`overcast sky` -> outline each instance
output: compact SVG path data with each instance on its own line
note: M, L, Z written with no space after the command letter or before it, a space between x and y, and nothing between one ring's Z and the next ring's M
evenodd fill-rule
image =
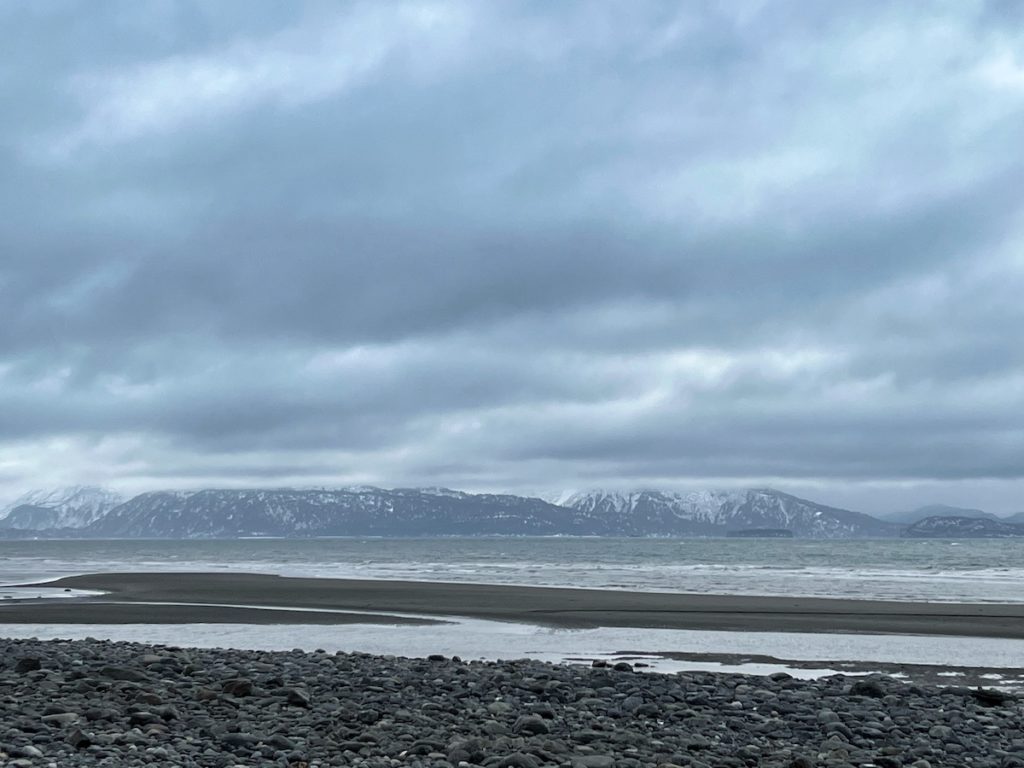
M1007 513L1024 508L1024 3L1015 2L407 2L33 2L0 3L0 499L34 487L93 482L131 492L162 487L376 484L538 492L564 488L771 485L819 500L874 512L943 500Z

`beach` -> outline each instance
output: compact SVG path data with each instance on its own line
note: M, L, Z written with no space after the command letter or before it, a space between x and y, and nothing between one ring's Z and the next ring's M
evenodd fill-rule
M61 638L73 637L76 626L117 638L117 626L158 633L181 626L183 642L127 642L93 639L0 639L0 715L8 727L0 736L0 758L19 768L46 765L276 766L294 768L359 765L368 768L664 768L856 766L934 768L953 764L995 768L1024 765L1023 716L1018 693L1024 670L982 666L978 661L984 644L1014 647L1024 635L1024 606L641 592L484 584L286 577L251 573L113 572L73 576L46 583L47 593L71 596L0 601L0 625ZM967 644L962 666L891 662L812 662L751 653L685 652L670 644L684 635L744 639L755 648L792 635L799 650L812 638L834 638L835 649L852 638L890 638L891 652L908 639ZM470 633L477 626L534 627L570 647L597 630L654 643L668 637L666 648L619 649L617 654L524 658L513 646L507 659L488 650L482 659L440 652L446 636L461 635L475 654L484 649ZM326 651L310 643L361 627L374 643L393 636L398 653ZM235 632L223 647L193 647L198 629L222 626ZM646 674L655 657L682 665L675 674ZM40 585L24 585L25 595L37 594ZM275 647L274 631L289 645ZM1009 691L990 688L994 677Z
M244 573L149 572L88 574L35 585L5 588L7 594L26 598L0 600L0 633L13 638L104 638L145 643L275 650L294 648L416 656L444 653L473 659L530 658L558 663L628 660L656 672L707 670L761 675L781 671L806 679L842 672L848 674L886 673L924 684L998 685L1005 690L1024 691L1024 640L1020 639L1024 604L968 604L681 594L408 581L296 578Z
M47 585L55 588L102 591L102 596L59 601L12 601L0 605L0 623L82 623L191 622L243 620L247 623L322 623L381 622L383 614L397 623L411 620L399 614L413 614L414 618L461 617L543 625L557 628L622 627L669 629L792 632L855 632L934 635L1024 639L1024 604L964 604L733 595L680 594L499 585L298 578L256 574L146 572L93 574L64 578Z
M760 677L726 674L641 675L630 664L554 665L536 661L468 661L436 655L420 659L313 651L270 652L144 645L93 640L66 641L0 640L0 721L0 754L8 766L145 765L226 768L233 766L412 768L664 768L857 766L931 768L954 765L1001 768L1022 765L1021 708L1017 697L990 690L910 685L887 677L850 678L839 675L804 682L783 673Z

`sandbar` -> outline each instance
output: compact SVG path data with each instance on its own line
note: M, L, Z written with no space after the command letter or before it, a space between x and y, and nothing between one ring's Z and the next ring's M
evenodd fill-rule
M634 592L611 590L403 581L302 578L246 573L151 572L131 573L110 572L69 577L47 584L53 587L103 591L102 597L0 602L0 623L317 623L405 623L416 619L388 614L409 614L425 617L461 617L532 624L557 628L627 627L664 629L943 635L1024 639L1024 604L961 604L815 598ZM325 609L346 613L316 613ZM266 609L286 606L290 611Z

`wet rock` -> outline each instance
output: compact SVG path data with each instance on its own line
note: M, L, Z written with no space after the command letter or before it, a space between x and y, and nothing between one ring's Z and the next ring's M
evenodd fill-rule
M221 741L226 746L234 748L247 747L253 747L259 743L259 739L251 734L245 733L227 733L222 736Z
M17 674L24 674L28 672L40 670L41 668L41 660L37 657L23 657L16 662L13 669Z
M308 708L311 704L311 700L309 692L303 689L297 688L292 688L287 690L286 695L286 701L289 705L304 708Z
M66 713L52 714L41 716L41 721L49 725L56 726L67 726L76 723L81 719L79 714L75 713L65 712Z
M517 719L514 725L513 730L518 733L528 734L533 735L550 733L550 727L546 721L538 716L531 715L529 716L522 716Z
M235 678L223 682L221 688L224 693L239 698L247 697L252 695L254 691L254 686L251 680L244 678Z
M161 717L154 713L146 711L138 711L132 713L129 717L129 723L134 726L143 726L162 722L161 721Z
M532 755L520 752L516 752L503 758L496 763L497 768L540 768L541 764L537 757Z
M486 758L486 754L483 746L483 742L478 738L455 741L449 747L447 753L447 758L449 762L456 766L462 762L477 764L482 764Z
M874 698L881 698L885 696L885 691L878 682L870 680L859 680L851 685L850 690L850 695L857 696L864 696Z
M41 668L18 675L10 665L0 676L0 764L109 768L147 765L228 768L243 765L385 768L676 768L844 768L873 765L879 768L967 765L977 768L1024 768L1024 713L1016 697L961 688L930 688L881 677L855 681L839 675L812 681L697 672L674 675L620 673L612 667L553 665L532 661L492 662L414 659L348 654L195 649L184 652L127 643L0 640L0 656L9 659L36 658ZM103 673L109 669L151 672L144 683ZM139 666L148 656L161 657L161 662Z
M67 735L66 741L76 750L82 750L92 745L92 739L82 731L80 729L76 729Z
M1001 706L1016 700L1016 698L1013 694L993 689L978 688L970 692L970 696L984 706Z
M115 680L121 681L141 683L151 680L147 675L137 670L116 666L105 666L98 672L101 676Z

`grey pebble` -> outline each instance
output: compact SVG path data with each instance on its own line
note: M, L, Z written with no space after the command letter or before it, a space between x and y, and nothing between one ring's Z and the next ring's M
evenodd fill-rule
M640 673L626 663L591 666L554 665L530 660L487 662L318 653L188 649L99 641L0 640L0 697L0 764L7 766L184 766L190 768L230 768L236 765L384 768L784 768L871 766L879 768L926 768L955 765L995 768L1024 767L1024 722L1019 698L1001 691L917 686L881 676L852 679L839 675L813 680L702 672L669 675Z

